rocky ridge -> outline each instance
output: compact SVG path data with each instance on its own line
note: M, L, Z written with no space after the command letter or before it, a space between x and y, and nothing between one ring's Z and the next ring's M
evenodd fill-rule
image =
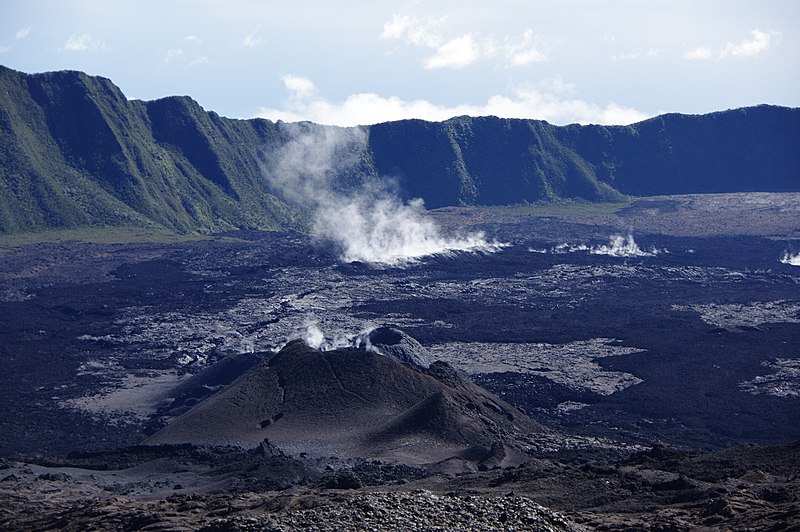
M68 71L28 74L0 67L0 234L74 227L148 227L183 233L205 233L239 229L308 229L312 223L307 209L281 190L279 170L274 164L285 145L298 135L355 136L363 140L348 147L350 164L332 170L333 190L355 190L366 182L394 182L401 200L422 198L428 208L470 205L507 205L569 198L590 201L619 201L628 196L671 194L800 190L800 109L764 105L696 116L668 114L628 126L555 126L543 121L460 116L440 123L407 120L348 129L262 120L232 120L207 111L186 95L150 101L130 100L109 79Z

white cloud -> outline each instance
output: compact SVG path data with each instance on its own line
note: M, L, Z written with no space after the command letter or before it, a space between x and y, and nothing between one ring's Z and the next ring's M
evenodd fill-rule
M684 57L689 60L706 60L710 59L714 56L713 52L710 48L704 47L699 47L687 51Z
M188 52L183 48L175 48L167 50L164 60L164 64L175 63L184 67L192 67L210 63L210 58L204 55L200 55L196 52L192 52L190 47ZM196 35L187 35L183 40L191 45L198 46L202 45L202 40ZM190 61L189 58L190 54L194 56Z
M731 55L737 57L755 57L759 55L770 47L773 37L778 37L781 35L776 32L765 32L755 29L750 32L751 39L746 39L738 44L734 44L728 43L723 50L723 55Z
M15 37L17 40L22 39L26 37L30 34L31 28L32 27L24 27L26 28L22 28L16 32Z
M254 48L260 45L263 41L263 39L257 36L260 29L261 28L257 28L251 33L245 36L242 41L242 46L249 48Z
M104 47L103 43L94 39L89 34L85 33L80 35L76 34L71 34L61 49L68 51L93 51L98 50Z
M281 78L286 88L289 92L292 98L306 98L315 93L316 88L313 82L309 79L305 77L292 75L286 75Z
M493 36L482 36L478 33L468 32L456 37L445 38L445 18L434 19L430 18L422 19L409 15L394 14L391 20L384 24L380 38L386 40L398 40L414 46L436 49L435 53L422 61L425 69L456 68L463 68L472 64L480 58L495 58L499 53L508 66L517 67L548 60L549 51L543 39L530 30L525 31L519 39L506 34L498 45Z
M9 46L0 46L0 54L4 53L10 50L12 48Z
M442 31L446 18L433 19L431 18L421 19L408 15L404 15L394 14L389 22L385 23L380 37L381 39L404 40L410 44L417 46L423 46L431 48L439 47L443 43Z
M557 94L572 95L576 93L576 84L565 81L563 77L559 74L552 77L544 79L539 82L539 86L550 93Z
M208 63L210 59L206 56L198 56L191 60L188 64L188 66L193 67L191 66L196 66Z
M182 49L169 49L166 54L164 61L164 63L168 63L174 60L182 57L184 53Z
M532 30L527 30L519 40L515 40L508 36L505 39L504 53L510 66L523 66L531 63L548 61L548 52L542 49L544 46L540 38L536 37Z
M472 35L467 34L451 40L441 46L436 50L435 54L424 61L424 65L426 69L452 68L462 68L468 66L477 60L482 55Z
M645 50L637 50L633 52L613 55L609 58L613 61L622 61L644 59L652 59L660 56L661 50L652 47Z
M345 126L362 125L413 118L435 121L441 121L460 115L481 116L493 115L506 118L518 118L541 119L557 124L579 123L616 124L628 124L647 119L648 115L634 109L610 103L603 106L573 98L563 98L556 94L528 88L519 88L510 95L496 95L489 97L484 104L438 105L427 100L404 100L394 96L385 97L374 93L354 93L341 102L331 102L314 94L314 83L306 78L294 76L283 76L284 83L292 96L283 109L261 108L258 117L291 122L307 120L322 124ZM574 85L559 80L562 88L574 90Z
M687 51L684 57L691 60L708 60L712 59L721 60L731 57L744 58L753 58L758 56L769 49L773 44L779 40L782 34L780 32L770 31L765 32L757 29L750 31L751 38L742 40L738 45L729 42L715 51L708 47L699 47Z

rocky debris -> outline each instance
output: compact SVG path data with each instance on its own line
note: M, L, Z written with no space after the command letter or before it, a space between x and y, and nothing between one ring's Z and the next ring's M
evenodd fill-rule
M284 452L267 438L265 438L259 445L256 449L256 453L262 455L272 457L276 457L287 458Z
M213 522L203 529L207 532L225 530L292 530L307 528L324 531L344 530L441 530L452 529L476 531L493 530L572 531L584 530L559 514L551 511L526 498L512 495L496 497L482 497L451 495L437 495L424 490L417 490L410 493L392 493L382 492L362 494L330 504L324 504L311 508L305 508L300 504L289 511L262 517L248 517L238 516Z
M198 497L174 495L161 500L139 500L122 497L88 499L62 507L48 507L40 501L31 501L36 511L21 511L21 500L0 512L0 529L34 529L53 528L119 530L181 530L186 529L211 531L286 531L304 529L327 531L352 530L481 530L579 531L584 529L563 516L540 505L527 498L511 494L494 497L481 497L465 495L439 495L421 489L410 492L357 492L349 491L277 493Z
M37 480L48 481L57 481L64 482L69 481L73 478L71 476L63 472L56 473L48 473L42 474L37 477Z
M731 331L738 329L742 331L754 331L765 332L760 326L767 323L800 323L800 303L789 300L779 300L775 301L759 301L746 304L714 304L672 305L673 310L681 312L697 312L703 321L719 329Z
M416 467L394 462L388 462L376 460L370 460L368 461L359 461L354 464L348 466L349 470L358 477L365 486L405 485L413 481L422 479L432 474L423 467Z
M533 460L521 466L453 480L447 483L447 488L461 492L496 493L501 490L510 490L529 497L557 511L562 511L576 522L594 528L609 530L694 530L705 527L726 530L794 530L800 528L800 483L798 463L800 459L800 443L790 445L771 447L742 446L715 453L673 450L659 445L618 462L589 462L582 465L550 460ZM446 484L430 480L427 488L443 490Z
M605 369L599 360L610 357L621 356L644 352L640 349L624 346L617 340L609 338L596 338L561 344L532 343L528 344L481 343L448 342L430 347L433 355L472 375L511 372L527 375L538 376L569 388L577 392L587 392L607 396L643 382L637 375Z
M312 461L306 461L307 477L281 487L275 484L277 469L262 468L257 457L265 457L259 450L245 452L234 448L194 449L185 446L131 449L118 462L99 454L93 457L101 464L125 464L126 470L77 469L75 465L91 466L88 454L75 463L48 466L9 462L5 470L12 478L0 483L0 529L40 529L66 523L78 529L131 529L141 525L154 529L258 530L431 529L456 527L466 529L577 530L573 523L604 530L693 530L705 528L728 530L794 530L800 527L800 443L776 447L741 446L716 453L688 452L657 446L616 462L532 459L520 466L455 474L437 473L376 460L353 463L341 461L314 475ZM163 460L169 451L176 454L172 463ZM70 478L62 474L64 466L70 466ZM489 455L500 454L501 448L487 450ZM154 477L141 476L151 470ZM45 475L55 480L40 481ZM194 477L185 473L194 468Z
M361 480L358 475L351 471L342 471L338 472L333 472L323 476L317 484L323 489L327 489L348 490L361 488L363 485Z
M800 396L800 359L793 359L777 358L772 360L762 362L762 366L773 372L769 374L756 376L754 379L739 383L739 387L742 391L754 394L763 394L779 397Z

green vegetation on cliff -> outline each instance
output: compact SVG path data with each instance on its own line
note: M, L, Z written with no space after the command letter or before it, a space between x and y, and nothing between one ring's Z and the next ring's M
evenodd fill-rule
M80 227L147 227L181 233L207 233L238 228L303 230L309 223L307 211L275 187L270 163L295 130L279 121L227 119L206 111L189 97L171 97L149 102L129 101L110 80L70 71L29 75L0 66L0 234ZM629 195L800 190L800 109L762 106L697 116L665 115L630 126L554 126L543 121L460 117L439 123L409 120L380 124L366 128L368 140L355 175L337 176L340 186L355 187L364 178L394 178L404 199L422 197L429 208L453 205L503 205L571 198L592 201L618 201Z
M154 226L178 232L211 232L241 227L275 229L295 226L294 210L268 191L259 153L268 149L278 134L275 125L265 121L227 120L206 111L188 97L174 97L150 102L130 101L108 80L74 72L57 72L31 76L0 68L0 232L15 232L81 226Z

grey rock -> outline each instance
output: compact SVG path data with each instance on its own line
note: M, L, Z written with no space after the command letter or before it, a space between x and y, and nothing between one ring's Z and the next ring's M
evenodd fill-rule
M371 330L357 340L358 346L393 359L399 362L424 368L428 368L434 360L430 352L415 339L393 325L384 325Z

